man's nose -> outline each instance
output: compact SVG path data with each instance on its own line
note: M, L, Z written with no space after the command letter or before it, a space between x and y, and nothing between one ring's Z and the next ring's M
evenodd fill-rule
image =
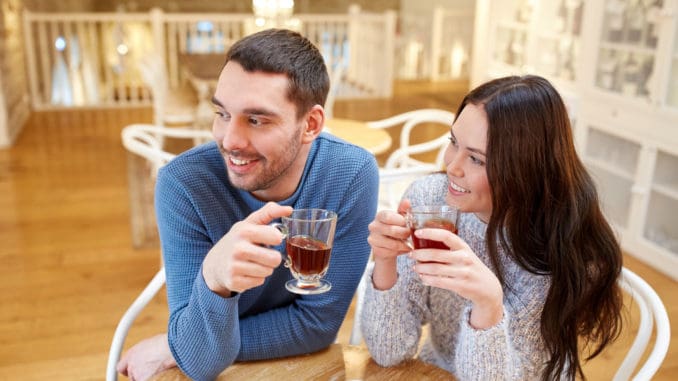
M224 149L230 151L239 150L245 148L249 144L247 134L246 126L234 119L232 119L220 125L221 133L221 144Z

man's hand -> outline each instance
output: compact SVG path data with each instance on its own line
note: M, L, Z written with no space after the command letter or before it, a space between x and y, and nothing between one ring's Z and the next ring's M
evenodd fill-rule
M176 363L171 353L168 342L167 334L163 333L144 340L138 343L126 352L117 365L117 371L133 381L141 381L146 380L158 373L172 367L176 367Z
M280 217L291 215L293 209L288 206L283 206L270 202L250 215L246 219L233 225L229 232L209 251L203 263L203 276L208 287L217 294L226 297L230 297L232 292L241 292L258 286L264 283L265 278L271 275L274 270L281 262L281 253L267 246L280 245L284 236L274 227L267 224Z

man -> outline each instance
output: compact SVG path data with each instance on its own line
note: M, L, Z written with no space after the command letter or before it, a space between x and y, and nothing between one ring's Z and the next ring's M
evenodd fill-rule
M216 113L213 125L214 142L197 147L179 156L159 172L156 188L156 211L167 278L167 289L170 314L168 332L142 341L127 352L118 365L118 370L136 380L145 379L160 371L176 365L193 380L213 379L233 362L290 356L318 351L334 342L370 253L367 225L375 216L378 190L378 171L374 157L366 151L323 132L324 119L323 107L329 88L329 80L321 54L311 42L297 33L285 30L267 30L241 39L229 51L213 97ZM302 296L288 292L283 284L291 278L290 271L281 264L282 234L269 223L300 208L321 208L337 211L338 219L329 270L325 278L331 282L333 288L325 294Z

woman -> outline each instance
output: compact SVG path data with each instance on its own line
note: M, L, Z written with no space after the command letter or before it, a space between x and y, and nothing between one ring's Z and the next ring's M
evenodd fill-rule
M429 324L430 333L419 354L420 358L448 370L461 380L492 380L567 379L584 378L579 350L585 347L587 360L597 355L618 336L621 326L622 294L616 283L622 267L621 249L599 207L595 186L575 152L568 115L559 94L546 79L535 76L512 77L491 80L470 92L459 105L445 156L446 172L431 175L412 183L397 211L381 211L370 225L369 242L373 250L374 267L366 294L361 320L366 343L375 361L384 366L394 365L417 354L423 324ZM424 249L411 251L407 243L410 233L403 215L411 205L444 203L458 206L463 213L457 235L441 229L422 229L415 232L418 237L444 242L451 250Z

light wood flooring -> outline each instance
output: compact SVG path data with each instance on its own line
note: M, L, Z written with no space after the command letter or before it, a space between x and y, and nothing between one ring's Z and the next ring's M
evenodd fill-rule
M120 131L126 124L151 121L150 109L122 109L118 110L82 110L67 112L45 112L33 114L14 146L0 152L0 380L104 380L108 348L117 322L126 308L159 267L158 247L133 249L131 239L127 166L128 157L121 144ZM335 116L368 120L381 118L416 108L437 107L455 110L460 98L466 91L466 84L401 83L396 86L394 99L384 100L336 101ZM128 338L127 347L145 337L165 330L168 317L164 290L137 319ZM655 288L663 299L673 320L678 321L678 298L675 293L676 283L631 257L626 257L626 265L643 277ZM610 379L626 345L622 342L586 367L587 374L592 381ZM678 340L673 332L670 351L655 380L674 380L678 378ZM346 344L352 323L352 310L339 335L339 341Z

